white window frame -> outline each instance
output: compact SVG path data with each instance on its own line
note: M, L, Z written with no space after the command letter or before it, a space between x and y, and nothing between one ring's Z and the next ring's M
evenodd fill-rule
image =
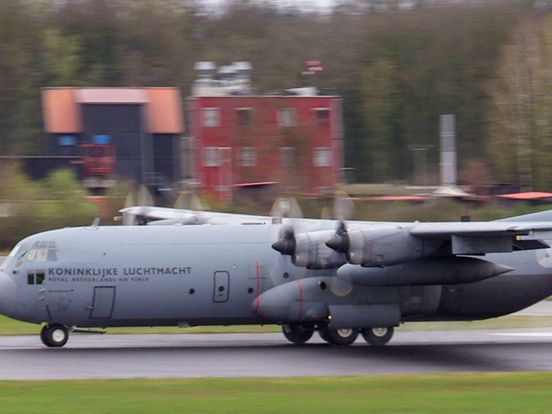
M319 107L317 108L313 108L314 113L316 122L318 126L324 126L330 123L330 108L326 107ZM326 117L322 119L323 118L319 118L319 113L326 113Z
M238 155L239 157L239 165L243 167L253 167L257 165L257 156L255 147L248 146L246 147L239 147Z
M237 122L236 122L239 127L245 128L250 127L253 123L253 119L252 108L250 107L238 107L240 108L236 108L236 114ZM248 115L248 122L245 124L241 124L240 121L240 114L242 113L247 113Z
M220 124L220 111L218 107L207 107L202 109L202 122L203 126L209 128L214 127L218 127Z
M278 125L282 127L293 127L297 125L297 118L296 109L293 107L286 107L278 109Z
M220 166L220 159L219 148L217 147L204 147L203 150L203 166L206 167L216 167Z
M313 147L313 165L316 167L330 167L332 164L332 153L331 148L327 147Z
M296 160L295 147L289 146L280 147L281 162L281 166L284 167L295 167L296 165Z

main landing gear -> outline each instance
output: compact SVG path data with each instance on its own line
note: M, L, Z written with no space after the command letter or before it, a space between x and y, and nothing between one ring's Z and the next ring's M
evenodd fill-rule
M363 337L368 344L375 346L379 346L387 344L391 339L394 333L394 327L375 327L373 328L366 328L361 331Z
M69 336L69 332L68 328L63 325L57 324L46 324L42 329L40 335L42 342L48 347L63 347L67 343Z
M347 346L353 344L360 333L367 343L373 346L381 346L387 344L391 339L394 333L394 327L378 327L358 329L359 328L334 329L330 329L326 327L318 330L320 337L329 344L339 346ZM283 324L282 329L283 333L287 340L295 344L303 344L310 340L314 332L314 327L297 324Z
M314 329L297 324L283 324L282 329L283 333L287 340L295 344L303 344L307 342L312 336L314 332Z
M331 329L326 328L319 330L319 334L322 339L330 344L340 346L346 346L350 345L354 343L358 336L358 329L349 328L345 329Z

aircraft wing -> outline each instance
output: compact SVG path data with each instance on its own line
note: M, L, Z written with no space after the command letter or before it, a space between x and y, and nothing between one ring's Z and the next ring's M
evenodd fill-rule
M332 220L278 218L274 217L144 206L136 206L121 210L126 224L177 225L208 224L212 225L227 224L269 224L280 223L284 225L279 237L271 247L285 255L291 255L294 264L311 268L336 268L347 262L367 267L376 266L387 266L424 258L468 255L484 255L488 253L505 253L520 250L528 250L550 248L549 244L539 239L535 233L552 231L552 221L538 222L519 221L465 222L406 223L390 222L372 222L356 221L340 222Z
M300 228L311 228L320 226L324 228L335 228L337 224L337 220L301 218L283 218L279 217L218 212L148 206L134 206L119 210L123 217L123 224L130 225L140 224L155 225L188 225L209 224L214 225L237 224L272 224L279 223L289 225ZM367 224L370 222L361 222Z
M267 216L262 216L202 211L146 206L136 206L125 208L120 210L124 218L134 218L134 222L124 224L141 224L160 225L179 224L183 225L200 224L239 224L256 223L268 224L272 222L272 218Z
M500 222L475 222L425 223L415 224L409 231L414 236L432 239L447 239L454 235L468 237L487 237L518 236L527 235L533 232L546 231L552 231L552 222Z
M552 222L474 222L460 223L431 223L415 224L409 231L411 235L418 238L439 241L451 241L451 253L455 255L462 254L482 254L500 252L509 252L519 250L528 250L546 248L550 247L546 242L532 237L533 233L552 231Z

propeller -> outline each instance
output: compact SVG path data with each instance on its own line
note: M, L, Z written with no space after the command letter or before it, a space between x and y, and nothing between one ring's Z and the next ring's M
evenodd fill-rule
M132 207L140 206L139 211L132 214L130 213L124 213L122 219L122 225L144 225L148 223L144 216L147 211L148 211L149 207L154 205L153 199L146 187L142 185L138 191L137 198L137 202L136 204L133 192L129 192L125 200L125 208Z
M334 236L328 240L325 244L330 248L338 252L346 254L349 252L350 246L350 241L345 222L344 221L340 221L337 228Z
M150 193L146 186L142 185L139 188L137 197L137 201L138 205L143 206L154 206L155 204L153 198Z
M303 218L303 213L299 205L294 197L278 197L273 204L270 214L272 217L293 218Z
M354 215L354 204L350 197L345 191L341 190L341 191L336 192L333 202L333 210L334 218L342 221L352 219Z
M174 208L179 209L189 209L197 211L202 211L206 210L196 192L194 191L182 191L179 195L176 201L175 200Z
M122 224L125 225L134 225L136 221L136 215L127 213L128 214L123 214L122 220ZM124 207L126 208L131 207L136 205L135 202L134 196L132 192L129 192L126 197Z
M295 233L292 227L287 226L282 229L280 238L276 242L272 244L272 248L277 251L284 255L294 255L296 248L296 244Z

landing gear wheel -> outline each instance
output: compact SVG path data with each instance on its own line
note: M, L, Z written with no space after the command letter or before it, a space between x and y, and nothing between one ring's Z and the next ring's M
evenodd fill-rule
M362 335L366 342L371 345L378 346L384 345L388 343L391 339L393 335L394 331L394 327L375 327L373 328L366 328L362 330Z
M325 328L318 331L321 338L332 345L345 346L351 345L357 338L358 334L358 330L353 328L343 329L331 329Z
M64 326L59 324L48 324L43 327L40 334L41 339L44 344L49 347L63 347L67 342L69 337L69 333L68 328Z
M298 344L303 344L309 340L312 337L314 330L310 328L307 328L301 325L294 324L290 325L285 323L282 327L283 333L287 340L293 343Z

